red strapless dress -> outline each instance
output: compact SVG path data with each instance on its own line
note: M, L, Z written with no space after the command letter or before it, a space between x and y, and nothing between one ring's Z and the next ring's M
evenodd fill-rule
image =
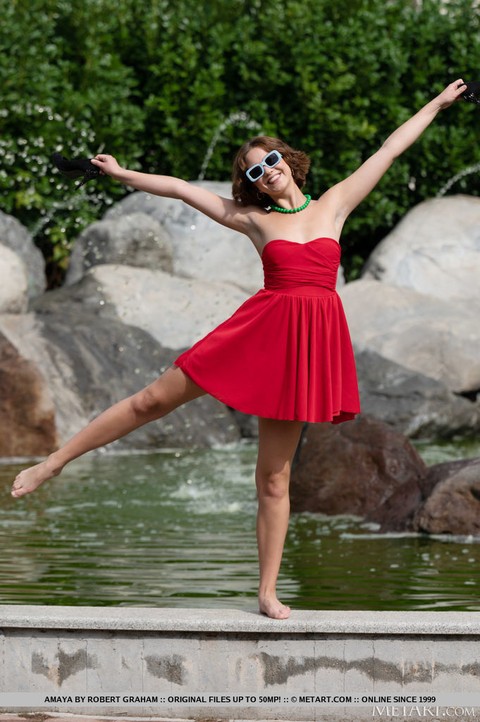
M339 423L353 418L360 410L355 363L350 337L341 301L335 290L341 253L340 244L328 237L315 239L305 244L282 240L272 240L265 247L262 255L265 287L250 298L228 319L176 359L175 363L201 388L227 405L245 413L273 419Z

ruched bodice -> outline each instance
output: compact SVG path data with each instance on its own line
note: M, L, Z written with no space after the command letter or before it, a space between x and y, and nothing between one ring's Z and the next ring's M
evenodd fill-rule
M276 239L267 243L263 250L262 257L264 273L264 289L275 291L289 290L296 288L300 290L302 286L319 287L335 291L338 269L340 264L341 252L339 243L330 237L321 237L305 243L298 243L280 239Z
M353 351L341 301L335 289L341 253L340 246L333 238L316 238L304 244L277 238L267 243L262 252L265 286L243 304L232 316L176 359L175 363L200 387L227 405L245 413L273 419L339 423L353 418L360 410Z

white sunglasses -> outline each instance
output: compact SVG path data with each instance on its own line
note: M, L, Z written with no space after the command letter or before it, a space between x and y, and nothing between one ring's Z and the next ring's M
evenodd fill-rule
M266 155L260 163L257 163L248 168L245 172L246 176L250 181L254 182L260 179L265 174L265 166L269 168L273 168L282 160L282 156L280 152L276 150L273 150Z

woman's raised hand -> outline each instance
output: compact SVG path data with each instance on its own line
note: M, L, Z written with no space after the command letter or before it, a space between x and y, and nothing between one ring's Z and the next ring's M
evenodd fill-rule
M116 159L112 155L104 154L99 154L91 159L92 164L96 165L100 170L102 174L108 175L114 178L118 177L124 170L118 163Z
M437 96L436 100L438 101L440 109L444 109L447 108L460 98L462 94L466 89L466 85L462 79L458 79L451 83Z

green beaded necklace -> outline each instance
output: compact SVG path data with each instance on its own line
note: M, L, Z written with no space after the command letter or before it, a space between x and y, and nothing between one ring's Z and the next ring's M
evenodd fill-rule
M309 194L305 194L306 201L300 206L295 208L289 209L278 206L271 204L270 206L271 210L275 211L280 213L289 214L297 213L305 209L309 204L311 200L311 196Z

